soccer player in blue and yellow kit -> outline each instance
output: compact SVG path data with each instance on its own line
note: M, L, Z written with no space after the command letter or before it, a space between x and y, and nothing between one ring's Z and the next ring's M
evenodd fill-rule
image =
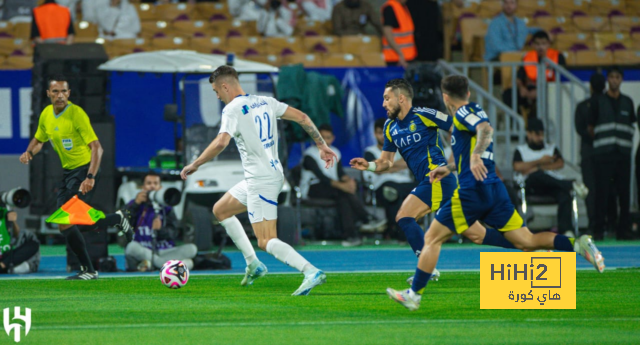
M405 79L393 79L386 84L383 106L386 110L389 118L383 128L385 137L382 152L379 159L369 162L362 158L355 158L350 161L351 167L363 171L384 172L393 166L395 151L399 151L419 184L404 201L396 217L396 221L404 233L415 254L419 256L424 244L424 234L416 220L431 212L436 212L452 195L457 186L457 179L453 174L433 182L429 182L429 173L439 167L447 165L438 128L450 132L453 122L451 117L437 110L412 106L413 91L411 86ZM496 229L486 229L478 223L472 225L472 231L463 234L478 244L485 244L509 248L514 248Z
M67 80L64 76L55 76L50 79L47 94L52 103L43 110L40 116L37 130L26 151L21 155L20 161L27 165L41 149L45 142L49 141L60 158L61 163L64 170L63 179L57 193L57 208L61 206L78 193L81 200L89 203L96 180L103 150L84 110L80 107L68 101L70 91ZM66 279L74 280L90 280L98 278L98 273L93 266L86 248L86 244L78 226L74 225L59 224L59 229L65 237L70 247L77 256L81 266L81 271L77 274ZM116 226L128 237L133 236L128 218L131 214L123 215L123 211L108 215L91 226L83 226L83 231L112 226Z
M478 104L468 102L469 86L467 78L463 76L453 75L444 79L441 86L444 102L453 118L452 148L456 163L438 167L430 172L429 178L432 184L447 178L457 168L459 182L452 198L442 205L425 236L425 245L421 253L411 289L399 291L390 288L386 290L390 297L410 310L418 310L422 293L436 265L442 244L455 233L462 234L470 229L470 226L480 220L504 233L504 237L518 249L530 251L541 249L554 249L562 251L575 251L588 260L601 273L604 269L604 259L588 235L583 235L577 240L549 232L531 233L512 204L504 185L495 173L495 164L493 160L493 131L486 114Z

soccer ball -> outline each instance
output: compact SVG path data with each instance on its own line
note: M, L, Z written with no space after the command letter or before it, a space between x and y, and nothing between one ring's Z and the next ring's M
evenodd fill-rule
M163 266L160 272L160 279L163 284L167 287L173 289L177 289L183 287L187 282L189 278L189 270L183 262L179 260L168 260Z

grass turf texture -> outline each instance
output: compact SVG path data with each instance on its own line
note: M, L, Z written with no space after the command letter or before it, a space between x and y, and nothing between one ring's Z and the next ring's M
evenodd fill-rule
M440 281L429 283L420 311L410 312L388 298L385 292L386 287L403 288L409 273L328 274L328 283L315 289L310 296L296 297L289 296L302 282L302 275L268 275L246 289L239 286L241 275L192 276L184 289L172 290L163 287L157 277L102 279L97 281L23 280L0 281L1 308L18 306L32 308L32 328L28 336L22 338L21 344L283 344L410 344L433 343L478 344L566 344L570 343L591 344L638 344L640 340L640 269L610 271L600 274L590 271L577 271L577 310L479 310L479 273L444 272ZM0 333L0 343L13 343L13 339Z

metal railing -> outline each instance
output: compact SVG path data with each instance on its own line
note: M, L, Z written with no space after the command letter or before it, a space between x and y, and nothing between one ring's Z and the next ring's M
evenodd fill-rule
M494 146L494 151L498 148L504 147L505 151L501 153L502 159L496 159L496 164L503 170L511 170L511 153L513 152L512 143L513 136L517 137L517 143L522 145L525 141L525 123L523 118L517 112L515 108L510 108L499 99L493 95L493 83L488 83L488 91L473 80L469 79L469 84L470 90L475 96L475 102L481 105L487 114L494 128L494 141L499 143L498 147ZM493 75L493 69L496 66L513 65L515 70L516 63L451 63L441 60L438 63L447 73L468 76L469 68L480 67L489 67L489 75ZM504 122L498 121L499 112L504 115ZM503 122L503 126L498 124Z
M545 115L540 118L545 122L546 128L554 128L553 134L551 131L546 131L546 137L547 141L553 142L558 146L563 148L564 154L564 159L574 164L578 163L578 140L576 133L574 118L576 108L578 103L589 96L589 88L579 79L563 67L545 57L538 66L537 88L538 92L537 107L540 113ZM555 77L555 81L547 81L546 74L548 70L552 70ZM566 96L569 101L569 107L566 112L563 105ZM553 84L553 88L548 87ZM551 120L554 126L551 126Z

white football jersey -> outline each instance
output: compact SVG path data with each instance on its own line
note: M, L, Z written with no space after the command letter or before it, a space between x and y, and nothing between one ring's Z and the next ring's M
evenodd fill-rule
M245 94L238 96L225 106L222 112L220 133L227 133L233 137L240 153L246 179L257 179L262 180L273 179L280 180L284 178L282 165L279 160L278 149L278 130L276 121L282 116L289 106L271 97Z

